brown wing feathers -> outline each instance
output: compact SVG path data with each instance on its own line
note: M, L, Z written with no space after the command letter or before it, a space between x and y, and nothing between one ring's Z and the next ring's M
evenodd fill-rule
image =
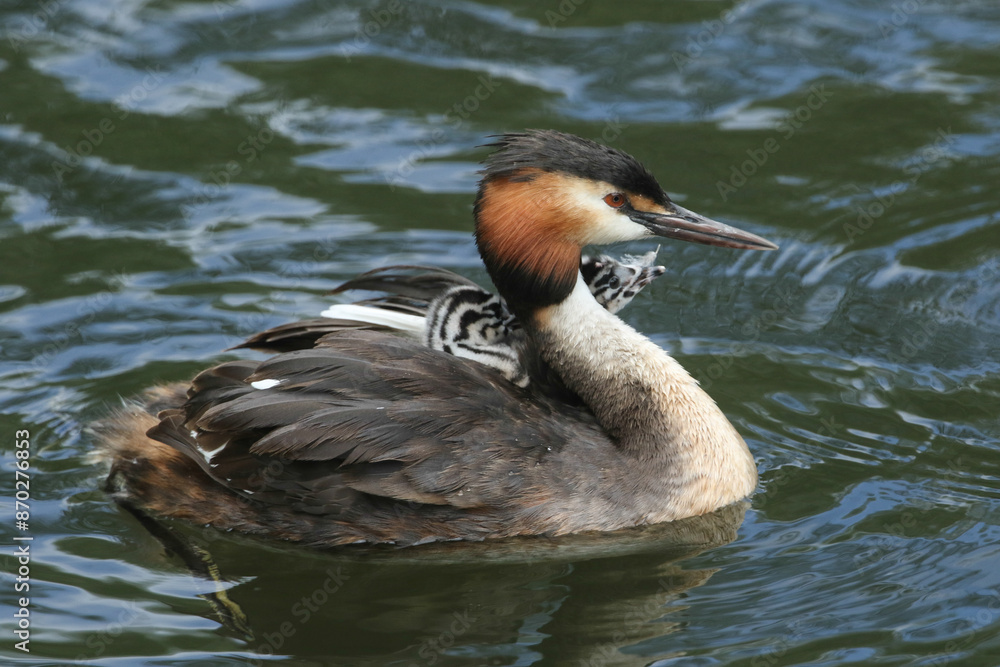
M453 520L471 530L497 531L488 518L509 501L514 485L523 504L525 489L534 483L523 474L547 453L569 444L558 420L547 419L557 407L542 401L525 401L523 391L478 364L425 348L419 344L378 332L356 331L320 339L315 348L278 355L263 362L241 361L224 363L195 377L185 407L162 414L161 423L149 431L149 436L182 452L216 483L256 504L282 506L322 518L363 515L371 535L357 535L357 526L343 539L375 539L381 517L387 522L409 520L439 525L443 517L427 515L428 505L456 513ZM274 388L256 389L250 383L263 379L281 380ZM347 530L335 522L317 531Z

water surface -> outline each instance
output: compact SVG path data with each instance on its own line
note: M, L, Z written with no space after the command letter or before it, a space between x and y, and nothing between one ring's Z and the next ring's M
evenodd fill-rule
M868 3L856 0L636 3L263 0L112 2L74 0L7 4L0 11L0 425L5 497L15 496L15 431L31 432L30 527L19 532L9 510L2 522L2 607L16 609L14 536L31 536L31 654L19 652L5 629L1 653L24 664L235 665L281 662L298 665L1000 665L1000 202L1000 11L991 1ZM190 378L251 332L323 310L331 287L361 271L390 263L435 263L487 283L471 239L471 203L486 136L527 127L552 127L603 141L639 156L682 205L778 241L781 251L755 254L664 242L660 257L670 270L621 314L690 368L744 436L758 460L762 483L748 510L719 524L619 535L426 549L313 552L176 523L171 529L209 550L224 579L225 596L245 613L252 639L222 621L206 597L217 589L100 492L103 470L88 459L96 440L85 427L149 385ZM613 251L645 253L649 244L629 244Z

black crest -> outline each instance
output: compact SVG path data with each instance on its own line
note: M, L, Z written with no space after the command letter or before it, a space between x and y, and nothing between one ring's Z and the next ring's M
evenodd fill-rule
M484 162L485 168L482 172L484 182L498 177L509 176L522 169L533 168L548 172L559 172L587 179L607 182L624 190L645 196L658 203L665 205L669 200L663 189L652 174L636 159L625 152L573 135L552 130L528 130L522 133L510 133L498 136L498 141L485 146L498 148Z

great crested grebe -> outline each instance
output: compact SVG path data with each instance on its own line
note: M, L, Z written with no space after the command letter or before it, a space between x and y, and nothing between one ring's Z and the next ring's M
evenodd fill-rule
M520 389L493 369L382 331L346 330L321 336L312 346L278 354L264 361L228 361L201 373L189 385L174 385L149 391L146 406L121 413L107 424L106 451L112 461L107 487L119 502L161 515L318 546L363 542L407 545L431 541L611 530L702 515L750 496L756 486L757 470L747 446L714 402L672 357L598 304L580 273L582 247L658 236L738 249L776 249L768 240L692 213L672 202L654 178L634 157L588 140L553 130L502 135L486 161L474 208L476 244L496 288L525 331L528 352L573 394L549 393L542 382Z

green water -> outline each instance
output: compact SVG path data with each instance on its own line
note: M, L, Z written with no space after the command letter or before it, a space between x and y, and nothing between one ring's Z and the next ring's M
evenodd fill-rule
M215 2L54 0L3 4L0 15L0 481L9 508L0 517L0 655L28 665L236 665L281 662L297 665L1000 665L1000 114L1000 10L994 2L751 1L478 3L221 0ZM103 471L87 459L96 442L85 426L149 385L189 378L255 330L322 311L339 281L392 262L440 265L487 282L469 235L477 169L488 134L549 126L603 141L637 155L684 206L778 241L778 253L747 253L666 242L659 257L669 270L621 314L690 368L743 434L758 461L762 483L744 517L711 534L659 532L394 551L316 553L179 524L172 527L207 548L225 581L226 595L247 615L252 640L222 622L204 596L216 590L99 491ZM30 536L30 654L15 649L18 562L14 537ZM17 430L31 434L29 530L17 530L14 514ZM632 244L613 251L646 252L649 244Z

